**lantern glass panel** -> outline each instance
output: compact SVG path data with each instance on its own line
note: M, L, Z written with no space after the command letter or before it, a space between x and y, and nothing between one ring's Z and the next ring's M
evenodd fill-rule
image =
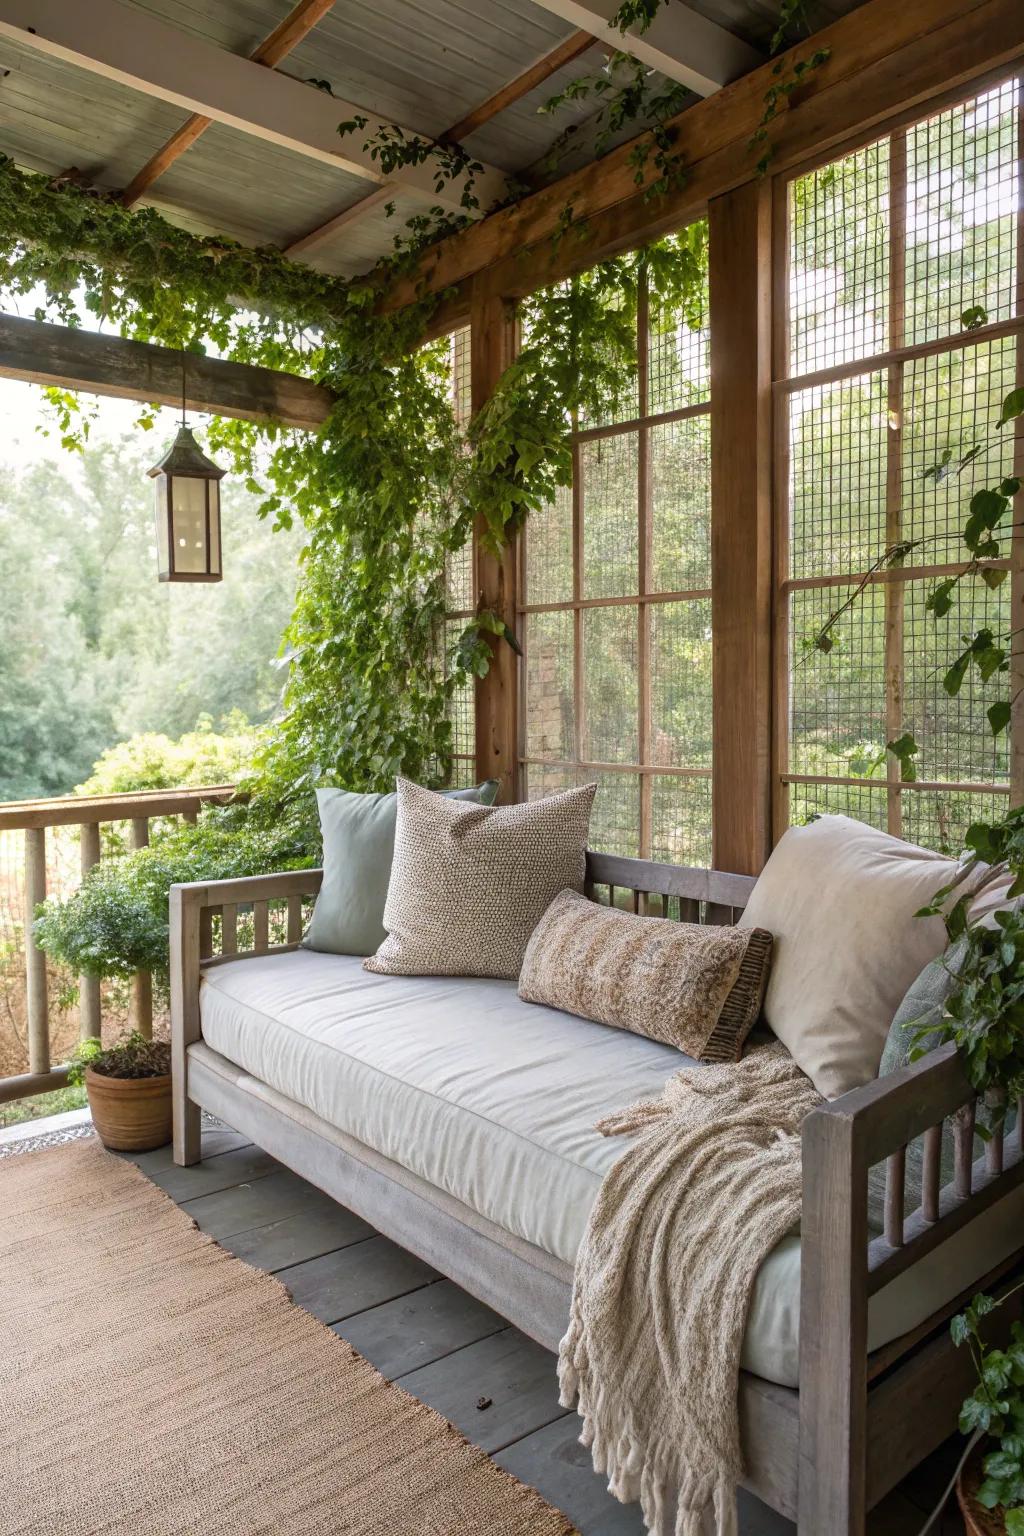
M209 492L210 529L210 551L209 570L212 575L221 575L220 518L219 482L215 480L207 481Z
M172 474L170 481L174 551L174 573L179 574L205 574L207 570L206 495L207 480Z
M156 475L153 482L154 496L153 501L155 520L158 566L158 574L164 578L169 572L169 536L167 490L167 481L165 475Z

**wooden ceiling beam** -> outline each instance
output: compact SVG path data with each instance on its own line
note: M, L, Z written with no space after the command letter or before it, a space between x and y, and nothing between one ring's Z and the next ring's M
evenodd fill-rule
M253 62L273 68L294 49L332 7L337 0L298 0L288 15L257 47L250 56ZM168 141L154 153L132 180L121 196L122 205L129 208L135 205L159 177L189 148L201 137L212 123L212 118L193 113Z
M594 38L588 30L578 30L540 57L537 61L489 96L443 133L443 141L458 143L510 106L514 104L594 45Z
M108 0L0 0L0 36L249 135L380 185L385 178L365 142L392 125L348 102L186 33L147 12ZM458 179L436 192L434 167L429 163L396 169L391 182L447 208L461 208L462 185ZM502 197L507 181L502 171L485 165L475 182L482 206L489 206ZM339 121L364 117L367 126L343 137L337 132Z
M0 313L0 377L179 408L182 402L183 355L173 349ZM293 374L187 353L185 357L185 399L189 410L248 420L273 419L288 427L314 430L326 420L335 398L327 388Z
M456 144L535 88L564 66L594 45L594 37L588 32L578 30L528 68L482 102L441 135L440 142ZM361 219L394 196L395 186L386 184L290 242L283 249L286 256L295 258L320 245L344 228Z
M535 0L544 9L577 27L589 31L596 39L630 53L648 67L659 71L705 98L763 63L765 56L724 27L709 20L680 0L659 9L645 31L633 24L623 36L614 23L620 0Z
M1019 0L900 0L868 0L867 4L819 32L814 38L681 113L669 124L685 171L682 185L662 197L646 198L632 158L637 139L427 250L416 269L391 286L381 304L387 310L403 307L424 293L450 291L478 273L489 291L518 296L679 228L704 212L709 199L757 177L757 155L749 142L763 115L765 93L815 48L829 48L830 56L789 99L772 129L773 171L788 169L947 91L1024 58L1024 9ZM579 236L561 230L567 206L579 224ZM465 307L459 299L444 301L453 314ZM645 181L659 174L649 163Z

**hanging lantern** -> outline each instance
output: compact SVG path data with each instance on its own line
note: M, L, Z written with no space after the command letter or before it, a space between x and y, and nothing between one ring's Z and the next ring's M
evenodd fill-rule
M154 481L158 571L160 581L183 582L221 581L222 565L219 483L226 474L202 452L186 422L187 382L187 355L182 350L181 426L170 449L148 473Z
M219 483L225 473L205 455L195 441L191 429L183 423L168 453L148 472L154 481L159 580L174 582L218 581L222 579L220 505Z

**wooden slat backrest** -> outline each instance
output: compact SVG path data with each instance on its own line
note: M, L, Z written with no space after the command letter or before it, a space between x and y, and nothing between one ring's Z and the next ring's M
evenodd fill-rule
M736 921L744 908L756 882L754 877L611 855L587 850L587 893L598 900L600 891L607 891L610 904L622 905L615 893L627 892L627 909L654 916L677 917L684 921L703 921L710 924L730 924Z

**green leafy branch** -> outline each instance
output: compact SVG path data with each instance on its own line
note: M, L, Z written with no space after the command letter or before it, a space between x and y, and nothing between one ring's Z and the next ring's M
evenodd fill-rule
M987 1346L981 1331L982 1321L1003 1306L1022 1286L1016 1285L998 1299L986 1294L976 1295L970 1305L952 1320L951 1337L957 1347L968 1346L975 1369L978 1384L960 1408L960 1430L966 1435L990 1437L997 1445L983 1459L984 1480L977 1491L978 1500L986 1510L1002 1508L1007 1536L1024 1536L1024 1324L1016 1320L1012 1325L1006 1350Z

